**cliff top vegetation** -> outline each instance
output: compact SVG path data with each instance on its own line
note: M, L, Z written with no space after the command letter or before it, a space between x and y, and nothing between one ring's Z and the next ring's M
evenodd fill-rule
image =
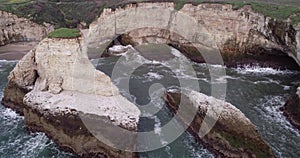
M80 31L77 29L61 28L54 30L53 32L49 33L48 37L51 38L76 38L81 36Z
M251 5L254 11L264 14L266 16L280 20L285 20L290 17L292 24L296 24L300 22L300 8L297 6L300 6L300 1L294 0L290 0L288 4L286 4L286 1L274 0L267 0L263 2L256 2L253 0L242 1L238 0L42 0L0 0L0 10L6 11L15 14L20 17L24 17L30 19L35 22L41 24L45 22L49 23L53 25L57 28L63 27L72 28L77 27L80 22L84 22L88 25L95 19L99 16L103 9L108 7L115 8L129 3L146 2L174 2L177 10L181 9L186 3L198 4L203 3L212 3L231 4L233 7L233 9L239 9L246 5Z

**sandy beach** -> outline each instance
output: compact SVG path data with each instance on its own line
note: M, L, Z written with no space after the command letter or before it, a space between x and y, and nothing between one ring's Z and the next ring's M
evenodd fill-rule
M27 53L36 46L37 42L17 42L19 43L14 43L10 44L0 47L0 60L19 60Z

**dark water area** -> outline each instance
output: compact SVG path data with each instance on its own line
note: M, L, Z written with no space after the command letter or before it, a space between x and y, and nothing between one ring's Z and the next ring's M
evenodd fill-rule
M189 133L185 132L181 135L173 142L167 142L164 138L166 133L161 132L161 127L168 123L172 119L173 115L167 108L162 96L166 89L180 89L180 82L194 82L199 83L199 91L210 96L211 90L211 80L208 68L206 64L199 64L183 60L184 57L176 50L171 50L175 57L173 61L152 61L144 58L140 55L136 54L126 54L122 57L114 57L92 60L95 67L109 75L120 90L121 94L140 107L142 112L142 116L139 123L139 131L153 131L159 136L161 144L166 146L162 148L138 154L143 158L171 157L176 158L210 158L214 156L192 137ZM220 76L215 82L227 82L227 86L226 101L231 103L241 110L257 127L260 133L271 146L277 157L287 158L296 158L300 157L300 132L292 126L282 114L279 108L283 106L285 102L296 90L297 85L300 84L300 72L287 70L277 70L270 68L266 68L251 66L253 67L233 68L226 68L226 76ZM23 118L12 111L0 105L0 123L1 127L0 138L0 157L72 157L72 155L62 151L50 140L43 133L31 133L26 131L24 124ZM3 90L7 82L7 76L17 62L0 61L0 96L3 97ZM191 70L187 65L191 65L193 69L192 73ZM150 112L146 107L153 107ZM140 141L151 141L144 138ZM195 89L193 86L187 88Z

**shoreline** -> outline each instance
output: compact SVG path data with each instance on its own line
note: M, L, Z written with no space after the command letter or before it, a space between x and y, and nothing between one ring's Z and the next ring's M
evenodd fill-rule
M0 60L18 60L22 59L24 55L25 55L31 50L39 43L36 42L16 42L18 43L13 43L5 45L0 47Z

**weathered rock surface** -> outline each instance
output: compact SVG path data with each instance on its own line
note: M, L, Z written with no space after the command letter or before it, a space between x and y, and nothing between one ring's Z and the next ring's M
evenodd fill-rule
M296 94L289 99L286 103L281 109L284 113L284 114L288 119L291 123L293 125L300 130L300 87L298 87Z
M189 127L189 131L197 138L210 150L218 157L255 157L259 158L270 157L275 157L270 147L263 139L258 132L256 128L246 116L239 110L234 106L229 103L207 96L198 92L192 91L187 97L187 95L174 92L167 92L165 99L171 110L175 113L178 111L179 105L183 108L190 110L197 111L197 113L194 119L191 124L187 124ZM208 134L201 138L199 137L200 127L205 124L204 119L207 113L208 107L210 107L213 109L223 109L220 114L216 123ZM179 118L185 125L187 120L189 113L180 113Z
M144 43L164 43L174 46L191 59L197 62L203 62L204 60L197 49L204 53L217 50L221 52L224 60L227 65L233 65L258 62L265 66L269 66L285 68L298 68L297 64L291 59L286 56L292 57L300 65L300 46L299 26L291 26L288 21L278 21L265 16L252 10L250 6L246 6L238 10L233 10L232 5L214 4L201 4L197 5L187 4L178 12L174 9L174 4L166 2L156 3L145 3L129 4L122 8L112 9L105 9L99 18L90 25L90 47L104 49L108 45L107 43L118 36L122 44L130 44L134 46Z
M2 11L0 11L0 46L2 46L12 42L18 42L35 41L39 41L43 39L48 33L54 30L54 27L49 24L39 25L29 20L24 18L20 18L13 14Z
M8 86L6 87L4 97L2 101L3 105L14 109L25 116L25 121L27 126L30 130L44 132L55 141L58 145L71 151L82 157L137 157L134 152L120 150L114 147L122 145L134 150L136 138L134 134L126 133L126 131L136 131L140 113L139 109L125 98L120 95L118 89L113 84L108 76L101 72L95 69L88 59L86 52L82 49L84 43L82 38L70 39L52 39L46 38L40 42L38 46L24 57L10 74ZM114 137L118 134L118 138Z

